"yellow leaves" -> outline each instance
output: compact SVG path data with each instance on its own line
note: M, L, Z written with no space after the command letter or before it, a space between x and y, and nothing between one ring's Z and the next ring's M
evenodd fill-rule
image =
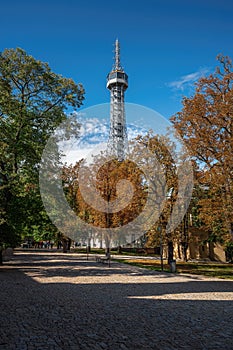
M73 167L64 168L63 181L64 181L67 195L71 201L71 196L75 202L74 207L78 216L87 223L91 223L93 226L105 228L118 227L126 224L136 218L143 209L146 202L147 194L143 180L143 175L139 168L131 161L118 162L116 159L105 163L98 169L95 186L97 190L98 196L93 196L90 191L90 197L88 197L88 193L84 193L89 199L89 205L83 196L78 183L78 179L80 163ZM119 205L120 209L115 212L111 212L101 211L98 200L101 197L110 207L112 202L120 200ZM128 186L130 182L132 189L132 198L129 197ZM88 191L88 184L90 180L86 175L85 180L87 184L86 191ZM94 171L90 167L87 171Z
M209 230L216 221L221 222L223 226L228 227L233 220L232 208L233 196L233 123L233 76L231 59L219 54L218 59L222 68L217 68L215 72L207 77L200 79L196 86L196 90L195 95L189 98L184 98L182 111L171 118L173 124L177 131L185 142L199 169L197 176L197 183L206 188L198 203L201 207L199 216Z

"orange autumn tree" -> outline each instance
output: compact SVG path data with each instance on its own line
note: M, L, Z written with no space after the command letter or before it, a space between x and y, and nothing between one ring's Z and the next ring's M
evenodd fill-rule
M99 168L100 158L97 162L96 181L95 185L97 192L97 196L90 197L88 203L85 200L80 190L77 193L77 200L82 211L81 216L85 211L86 217L82 216L84 220L99 228L107 228L112 229L123 226L132 221L139 215L145 203L147 195L145 187L143 183L143 174L137 166L131 161L127 160L119 162L118 160L114 159L105 162ZM115 211L107 210L98 210L98 204L100 197L105 201L106 205L110 207L113 202L121 199ZM132 192L131 195L128 191L127 183L124 182L127 181L132 185ZM104 238L106 246L109 246L110 237L106 236ZM114 244L119 245L126 242L119 241L116 235ZM110 238L114 241L114 233ZM94 171L93 169L89 169L90 171ZM102 239L102 236L97 238Z
M216 68L215 72L207 77L201 78L196 84L196 89L194 95L188 98L183 98L183 106L182 110L171 118L172 123L185 143L196 164L197 170L197 183L202 190L198 201L199 215L202 225L209 233L209 238L215 241L218 237L226 239L227 233L232 240L233 238L233 161L232 155L233 149L233 93L232 84L233 80L232 63L229 57L220 55L217 58L220 65Z
M134 163L128 160L120 162L114 159L102 163L101 155L91 165L85 166L85 162L82 165L83 172L80 172L81 161L74 166L64 167L63 174L64 187L67 200L72 208L82 220L93 227L100 228L107 228L112 229L121 227L134 220L142 211L146 201L147 193L143 173ZM105 240L105 245L109 248L111 239L116 246L127 242L120 240L118 236L113 234L110 238L107 234L99 234L95 237L92 230L92 234L91 238L98 238L99 241ZM119 210L112 211L104 210L100 210L100 200L103 199L107 205L111 206L112 203L120 198L119 206ZM126 180L133 186L131 195L128 191ZM79 181L85 182L85 191L83 192ZM92 177L93 173L95 180L94 185L92 182ZM93 195L93 184L96 191Z

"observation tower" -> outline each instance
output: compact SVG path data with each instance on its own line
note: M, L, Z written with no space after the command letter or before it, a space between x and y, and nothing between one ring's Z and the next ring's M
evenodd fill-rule
M110 130L108 143L109 151L114 157L120 161L124 160L126 154L128 149L128 143L126 121L125 117L124 94L128 86L128 77L121 65L120 60L120 46L118 38L115 43L115 53L114 62L112 70L107 77L107 87L110 91L111 100L110 105Z

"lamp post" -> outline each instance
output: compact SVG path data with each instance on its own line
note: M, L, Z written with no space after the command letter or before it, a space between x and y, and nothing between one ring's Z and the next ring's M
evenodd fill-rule
M158 226L158 231L160 234L160 260L161 266L161 270L162 272L164 267L163 266L163 242L162 231L162 227L160 226Z

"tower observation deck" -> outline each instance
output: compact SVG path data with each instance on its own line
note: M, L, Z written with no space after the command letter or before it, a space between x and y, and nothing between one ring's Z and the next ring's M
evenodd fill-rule
M111 153L114 157L120 161L124 160L128 147L127 129L126 124L125 114L124 97L124 93L128 86L128 76L124 71L121 65L120 60L120 46L118 38L115 43L115 51L114 64L112 70L107 77L107 87L110 91L111 95L110 112L110 130L108 144L109 149Z

